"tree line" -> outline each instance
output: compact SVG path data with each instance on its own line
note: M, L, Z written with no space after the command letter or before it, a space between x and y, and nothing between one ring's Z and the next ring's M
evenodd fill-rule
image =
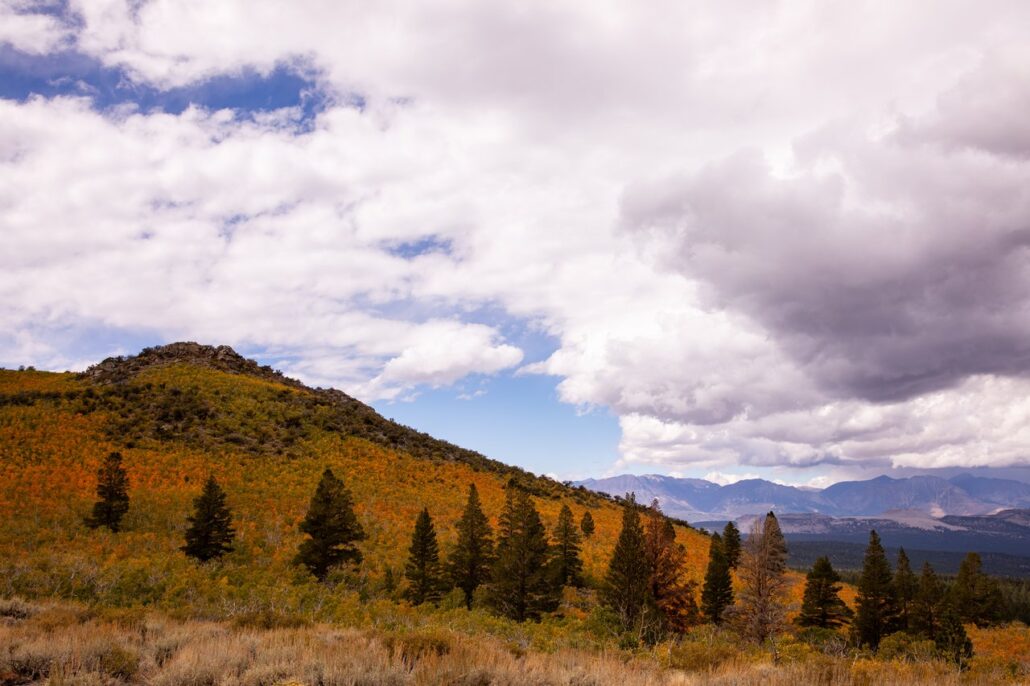
M598 596L621 636L635 642L651 643L705 621L733 628L745 641L768 643L785 629L788 608L787 545L774 513L756 520L745 540L733 522L712 536L699 605L697 583L686 579L686 549L677 540L674 526L655 502L644 508L629 494L622 501L622 526ZM462 515L454 524L458 540L443 558L429 508L423 508L414 521L404 574L407 584L402 596L413 604L436 603L452 589L460 589L467 609L479 601L498 614L519 622L537 619L558 607L563 587L584 587L581 541L594 533L595 525L588 510L577 524L569 506L563 504L553 531L548 532L528 492L510 482L495 533L471 483ZM998 585L984 573L977 553L968 554L953 585L947 588L927 562L917 578L903 549L899 550L896 569L892 570L876 531L871 531L858 586L856 609L853 613L841 598L841 579L826 556L818 559L807 573L801 609L794 621L801 629L832 632L848 626L852 643L875 650L886 640L922 640L931 642L938 654L962 665L973 653L962 623L990 624L1000 619L1004 603ZM355 513L353 498L343 482L328 467L322 474L299 528L305 536L293 560L323 582L334 568L362 563L358 544L367 537ZM202 563L230 553L235 535L225 493L212 475L194 501L181 551ZM117 532L129 507L128 480L119 452L107 456L97 472L97 500L85 524ZM392 589L397 583L390 568L385 583Z

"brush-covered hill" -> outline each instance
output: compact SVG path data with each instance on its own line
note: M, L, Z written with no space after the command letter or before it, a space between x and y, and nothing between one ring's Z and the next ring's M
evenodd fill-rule
M531 492L549 529L564 502L578 519L590 509L597 532L583 544L584 571L595 580L602 576L620 526L620 506L605 497L539 477L384 419L369 407L337 390L313 389L236 354L231 348L178 343L145 350L133 357L108 359L79 374L0 370L0 595L54 596L112 605L148 604L191 615L230 616L249 612L302 610L326 619L363 612L368 603L397 596L383 586L388 569L400 579L415 516L426 505L437 525L443 553L449 549L470 482L477 485L487 514L496 522L506 485L512 481ZM343 479L355 498L356 510L369 537L361 546L366 559L359 571L322 586L291 562L302 536L297 529L319 477L327 466ZM179 551L191 504L208 474L214 474L226 490L238 533L235 551L216 564L196 565ZM120 533L88 530L82 523L93 501L97 466L110 451L121 451L129 475L131 507ZM689 552L689 575L700 582L707 559L708 538L680 525L676 533Z

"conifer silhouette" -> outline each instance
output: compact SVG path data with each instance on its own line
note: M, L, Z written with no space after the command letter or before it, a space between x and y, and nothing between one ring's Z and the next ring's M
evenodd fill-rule
M574 521L573 514L568 505L563 504L554 532L554 582L557 587L571 586L578 587L583 585L582 571L583 565L580 555L580 536Z
M862 645L867 645L875 650L883 637L893 632L897 622L898 613L893 584L893 576L878 534L871 530L858 588L857 609L853 625L857 642Z
M730 569L736 569L739 564L741 551L741 539L739 530L733 521L728 521L723 531L722 538L722 544L726 559Z
M405 575L409 584L404 596L415 605L438 601L442 594L443 588L442 570L439 559L439 549L435 529L427 508L423 508L417 518L409 551L409 556L405 569Z
M622 527L608 568L602 593L603 602L616 613L624 630L633 629L644 616L648 599L649 571L645 562L645 550L643 530L640 521L640 513L633 494L628 494L623 505Z
M325 579L330 569L344 563L360 564L363 556L355 544L365 539L366 535L354 512L351 495L342 482L327 468L323 473L306 515L298 528L309 537L301 543L295 562L306 566L313 575L321 581Z
M801 610L795 621L799 626L807 627L836 628L847 622L852 613L839 596L841 578L833 568L828 557L823 556L818 558L807 575Z
M186 555L203 562L218 558L233 550L232 543L235 537L235 532L231 526L232 516L226 502L226 495L217 482L214 476L210 476L206 482L201 493L194 501L194 513L188 517L189 525L185 534L185 544L181 549Z
M492 531L487 518L483 512L475 484L470 484L466 506L461 518L456 525L458 540L448 559L448 571L452 584L463 591L467 609L471 609L475 590L489 581L494 558Z
M899 548L894 579L894 586L898 615L896 626L898 630L906 631L910 630L910 615L912 607L918 588L918 580L911 568L909 558L903 548Z
M963 559L950 594L954 609L962 621L972 623L982 627L990 624L999 618L1003 601L998 587L995 581L982 572L982 560L978 553L970 552Z
M713 534L710 545L709 554L709 559L701 595L701 609L707 619L714 624L722 624L725 610L732 605L734 599L729 565L725 555L723 542L719 534Z
M549 564L552 552L548 542L546 530L528 494L515 486L509 485L504 509L500 518L496 554L489 594L490 605L499 613L518 622L539 618L542 613L554 610L558 604L558 591L552 582Z
M931 640L935 640L941 623L941 615L946 594L946 588L935 573L929 562L924 562L914 598L909 611L909 629L917 634L922 635Z
M111 452L105 459L97 471L97 483L96 492L99 500L93 505L91 516L85 519L85 524L90 528L108 527L112 532L119 532L121 525L121 521L129 509L128 484L127 474L122 465L122 455L118 452Z
M589 539L593 534L595 530L595 524L592 516L589 511L585 511L581 520L580 526L585 538Z

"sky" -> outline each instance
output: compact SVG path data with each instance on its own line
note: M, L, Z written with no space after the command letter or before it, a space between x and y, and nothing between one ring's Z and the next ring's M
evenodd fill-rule
M226 345L314 385L339 387L397 420L508 462L564 479L632 472L707 477L724 482L750 475L815 486L844 478L974 469L1030 475L1030 84L1030 6L1021 0L877 2L818 0L571 2L240 0L0 0L0 365L79 370L105 357L179 339Z

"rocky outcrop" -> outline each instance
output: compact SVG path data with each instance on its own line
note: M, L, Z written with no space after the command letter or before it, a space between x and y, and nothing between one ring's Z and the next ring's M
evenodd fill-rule
M167 345L145 348L138 355L126 357L110 357L86 369L79 376L100 385L104 385L123 382L150 368L179 364L186 364L210 368L229 373L246 375L300 388L305 387L299 381L290 378L266 365L261 365L240 355L229 346L212 346L191 342L175 342Z

